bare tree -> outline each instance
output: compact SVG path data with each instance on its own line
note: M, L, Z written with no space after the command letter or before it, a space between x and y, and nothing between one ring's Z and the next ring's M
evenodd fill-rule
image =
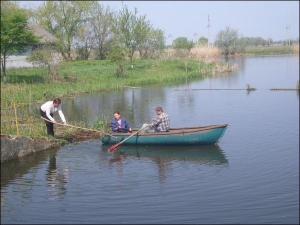
M238 38L238 30L232 29L231 30L230 26L226 26L225 30L221 30L217 35L215 43L218 47L223 48L224 50L225 55L228 55L230 51L230 47L233 47Z
M95 39L94 37L92 28L87 24L83 26L77 31L77 35L74 38L74 43L76 50L76 55L77 55L76 59L83 60L88 60L90 57L93 49L95 45Z

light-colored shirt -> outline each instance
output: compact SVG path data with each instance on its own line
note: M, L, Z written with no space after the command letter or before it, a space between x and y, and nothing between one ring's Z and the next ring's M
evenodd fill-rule
M157 131L161 132L162 131L169 131L170 127L170 120L169 116L165 113L161 113L163 114L160 114L152 124L150 124L151 129L156 127Z
M52 121L54 121L54 119L50 114L50 113L53 114L54 112L58 112L58 113L60 117L63 122L67 122L66 121L65 117L61 109L61 103L58 107L54 107L53 102L54 101L49 101L45 103L41 106L41 110L46 113L47 117Z

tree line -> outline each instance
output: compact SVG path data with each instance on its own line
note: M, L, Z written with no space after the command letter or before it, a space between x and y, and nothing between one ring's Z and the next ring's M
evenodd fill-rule
M24 9L19 7L18 2L10 1L1 1L1 66L5 75L5 61L7 57L15 52L25 52L27 44L35 44L39 42L39 37L35 37L33 33L27 29L27 23L35 23L41 26L58 39L55 46L56 51L59 52L65 61L76 60L87 60L91 58L102 60L109 59L119 63L119 69L122 74L123 65L125 58L129 58L132 63L136 51L141 59L157 59L167 46L165 44L166 38L163 30L158 28L154 28L150 21L146 19L146 15L138 15L138 10L130 11L126 5L120 10L116 12L108 6L101 5L98 1L45 1L35 9ZM242 51L246 46L269 45L273 43L273 39L265 40L259 37L254 38L246 37L239 38L238 31L227 26L225 29L218 32L215 39L214 45L222 49L224 54L227 55L238 51ZM178 50L189 50L196 45L205 46L209 44L207 38L201 36L195 43L185 37L178 37L172 43L171 47ZM42 53L31 57L32 61L43 58ZM42 60L46 65L48 60ZM48 48L43 52L49 52ZM75 53L76 58L71 54Z

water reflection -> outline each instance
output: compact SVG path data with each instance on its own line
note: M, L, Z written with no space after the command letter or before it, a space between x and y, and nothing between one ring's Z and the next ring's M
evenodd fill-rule
M123 174L123 160L124 160L126 156L125 155L121 153L122 154L118 154L114 156L114 157L109 160L109 163L112 164L116 163L117 164L117 168L118 174L121 174L119 175Z
M68 181L69 177L69 167L65 167L61 172L58 167L57 169L56 159L56 155L51 155L49 158L49 163L46 174L46 180L49 188L48 192L50 196L50 199L55 199L59 198L63 195L66 194Z
M160 181L165 180L167 176L167 172L172 170L172 164L176 162L192 163L200 165L219 166L223 167L228 165L228 161L225 156L222 150L218 145L196 146L144 146L140 145L132 146L126 145L122 146L121 144L113 154L112 158L110 160L111 164L117 163L117 169L119 174L123 174L123 168L124 160L131 157L150 159L152 161L157 165L158 169L159 177ZM102 151L107 151L108 146L102 146Z
M45 151L41 151L34 154L19 158L7 161L8 162L1 163L1 189L6 186L11 182L12 182L17 179L23 179L21 178L30 172L30 170L34 171L38 170L38 166L44 162L46 162L48 157L49 157L54 154L55 154L58 149L54 149Z
M33 187L40 181L37 174L42 164L47 162L47 158L56 153L58 149L55 148L50 150L37 152L37 153L19 158L7 161L8 162L1 163L1 217L3 217L3 211L5 204L5 198L8 192L9 191L5 188L12 183L18 184L13 187L14 195L20 198L20 200L25 199L32 198L33 191ZM22 203L25 201L19 201Z
M69 168L67 167L61 170L57 165L56 158L56 153L59 149L53 149L51 150L43 151L27 156L1 163L1 208L4 207L5 199L7 192L6 187L13 183L14 191L16 195L20 195L20 199L26 198L28 199L32 198L33 190L31 189L35 186L39 186L43 185L41 180L37 172L44 166L42 165L49 163L46 171L45 172L46 181L49 188L47 194L50 194L50 199L54 199L59 198L66 193L69 176Z

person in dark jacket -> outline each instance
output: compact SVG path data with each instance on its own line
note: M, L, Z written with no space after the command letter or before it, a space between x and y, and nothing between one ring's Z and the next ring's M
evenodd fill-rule
M122 117L121 116L119 111L114 111L114 117L115 117L111 122L111 126L112 132L123 133L132 132L132 130L129 124L130 123L127 123L126 119Z

